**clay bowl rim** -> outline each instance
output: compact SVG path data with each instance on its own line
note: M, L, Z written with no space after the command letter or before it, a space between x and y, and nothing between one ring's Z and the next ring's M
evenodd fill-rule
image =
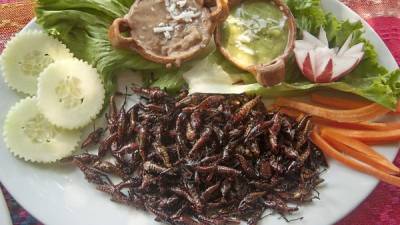
M294 48L297 35L297 28L296 21L291 11L287 5L283 1L279 0L264 0L266 1L270 1L274 2L279 9L284 13L288 20L288 26L289 30L288 33L288 41L285 49L282 54L278 56L273 60L269 63L261 64L255 64L250 66L242 64L238 61L233 58L227 49L222 46L222 31L221 27L222 23L216 28L214 35L214 40L218 49L226 59L241 69L249 72L258 77L260 68L265 67L271 66L282 60L287 64L288 59L293 53ZM248 0L239 0L234 4L230 5L231 8L243 1L250 1ZM279 70L279 68L276 69Z

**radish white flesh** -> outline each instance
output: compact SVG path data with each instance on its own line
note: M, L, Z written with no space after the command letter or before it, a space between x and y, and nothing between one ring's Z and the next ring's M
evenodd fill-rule
M334 59L333 76L333 80L337 80L337 79L341 78L342 75L349 72L349 71L354 69L358 62L358 60L357 58L349 57L335 57Z
M318 38L305 31L303 33L303 40L297 40L295 43L295 47L294 51L297 64L306 78L313 82L320 83L326 83L336 81L352 71L361 61L364 55L364 44L361 43L351 46L353 39L353 33L349 36L341 48L337 47L333 48L329 48L329 44L325 30L321 28Z
M329 61L331 61L332 57L332 51L329 50L331 49L323 48L318 48L316 51L316 56L315 54L316 59L315 61L316 63L315 68L316 66L316 70L314 70L314 74L316 74L320 75L325 71Z
M305 41L309 43L314 46L319 47L323 47L325 46L323 42L309 33L310 32L305 31L303 32L304 40Z
M349 50L344 53L345 56L349 56L362 54L363 56L363 53L364 43L360 43L356 45L355 45L349 49Z
M321 26L319 35L319 39L323 44L325 46L329 46L328 39L327 40L327 35L324 29L323 29Z

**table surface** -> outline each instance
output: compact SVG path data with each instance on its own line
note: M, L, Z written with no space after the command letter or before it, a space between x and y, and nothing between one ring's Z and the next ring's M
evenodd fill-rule
M339 225L367 225L371 224L394 225L400 224L400 189L388 184L380 183L367 199L348 215L336 224ZM400 0L341 0L347 5L365 18L375 29L385 42L400 65L400 19L395 17L400 17ZM34 4L34 0L0 0L0 53L11 36L22 29L34 16L33 10ZM42 225L15 201L0 183L0 187L4 193L11 214L12 220L14 225ZM400 154L396 157L395 164L400 167Z

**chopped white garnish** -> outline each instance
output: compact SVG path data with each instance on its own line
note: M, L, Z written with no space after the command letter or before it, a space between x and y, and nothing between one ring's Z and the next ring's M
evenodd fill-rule
M187 1L188 0L179 0L178 2L177 0L177 5L181 8L182 8L186 5Z
M186 22L192 22L194 17L195 18L201 15L201 14L196 8L190 7L182 11L178 10L177 6L182 10L187 4L187 0L165 0L165 5L167 10L172 18L172 19L177 21L182 20Z
M165 38L168 39L168 40L172 38L171 34L169 33L171 32L166 31L163 33Z
M184 20L186 22L192 22L193 18L199 17L202 14L199 12L197 12L185 10L186 11L184 11L178 15L172 15L172 18L175 20Z
M249 55L255 55L255 51L252 49L248 47L240 42L238 42L236 43L236 47L237 47L244 52Z
M238 38L238 42L239 41L243 43L250 43L252 40L252 38L248 35L245 33L241 34Z
M186 23L193 22L193 19L198 17L201 15L201 11L200 13L197 8L191 7L187 5L187 0L164 0L166 9L169 14L167 17L168 20L172 18L173 20L172 25L166 25L162 23L160 23L158 27L154 27L153 29L154 33L163 33L165 38L170 40L173 36L177 36L174 34L174 30L181 30L184 25L186 24L182 24L178 27L177 23L178 21L182 22L182 21Z
M154 27L153 29L154 33L158 33L171 32L175 29L174 28L173 26L161 26L159 27Z
M173 1L167 9L168 13L169 11L171 15L173 14L177 14L176 7L176 3L174 2Z
M169 39L168 40L172 38L171 32L173 32L175 28L174 29L175 25L167 25L169 24L165 25L164 23L159 23L161 24L158 27L154 27L153 30L154 33L162 33L164 35L165 39Z

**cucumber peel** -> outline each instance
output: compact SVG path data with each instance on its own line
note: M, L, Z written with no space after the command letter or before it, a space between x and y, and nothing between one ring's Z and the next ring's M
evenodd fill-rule
M37 106L37 99L29 97L22 100L12 107L6 117L4 125L4 132L3 134L6 145L13 155L26 161L42 163L51 163L71 155L78 145L80 141L81 132L61 129L54 126L49 122L39 110Z

